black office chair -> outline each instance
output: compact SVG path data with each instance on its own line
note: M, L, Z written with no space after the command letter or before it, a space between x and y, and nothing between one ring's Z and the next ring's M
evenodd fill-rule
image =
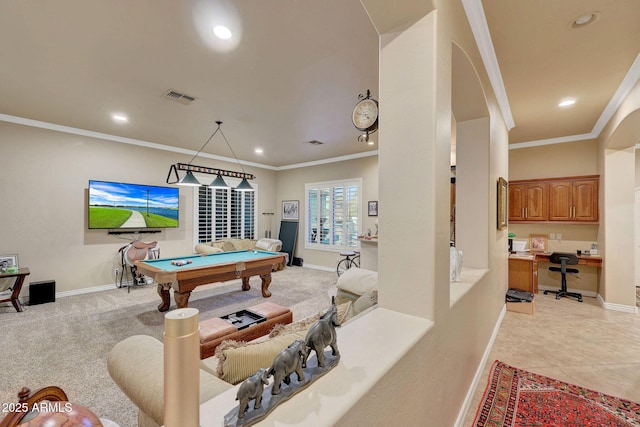
M578 259L576 255L571 253L565 253L555 252L550 255L549 262L562 265L559 267L550 266L549 271L560 272L561 274L561 289L557 291L545 290L543 294L556 293L556 299L560 299L562 297L572 297L577 298L579 302L582 302L582 294L574 292L568 292L567 287L566 274L577 274L579 270L572 268L567 268L567 265L578 265Z

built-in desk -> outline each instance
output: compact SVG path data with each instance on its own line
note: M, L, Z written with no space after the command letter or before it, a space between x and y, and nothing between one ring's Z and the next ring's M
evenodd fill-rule
M529 292L538 293L538 264L535 255L509 255L509 288L522 289Z
M593 255L576 255L578 259L578 265L585 265L589 266L602 267L602 257ZM536 253L535 256L538 262L549 262L549 257L550 259L551 252L545 252L543 253Z
M537 252L528 254L511 254L509 257L509 288L523 289L529 292L538 293L538 278L539 280L538 267L540 262L549 262L551 252ZM577 255L578 259L578 265L583 265L593 267L602 267L602 257L593 255Z

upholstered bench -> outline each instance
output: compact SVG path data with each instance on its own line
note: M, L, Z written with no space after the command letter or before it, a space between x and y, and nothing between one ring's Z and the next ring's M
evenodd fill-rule
M244 329L239 330L226 320L219 318L213 318L199 322L200 348L200 359L202 360L213 356L216 348L224 340L249 341L267 334L271 331L276 324L288 324L292 322L292 312L287 308L271 302L266 302L250 307L247 309L266 318L266 321L252 325Z

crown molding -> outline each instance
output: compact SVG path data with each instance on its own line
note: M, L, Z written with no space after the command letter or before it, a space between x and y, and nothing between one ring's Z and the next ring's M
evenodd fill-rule
M591 133L585 134L573 135L562 137L552 138L548 139L531 141L519 143L509 144L509 150L534 147L548 145L588 140L597 139L598 135Z
M130 138L66 126L9 115L0 113L0 121L38 128L46 129L59 132L78 135L148 148L189 155L193 156L198 153L196 151ZM365 157L374 156L378 156L378 149L366 152L303 163L280 166L274 166L252 162L245 161L227 157L204 153L199 153L197 157L201 157L233 163L239 162L243 165L269 170L278 171L306 167L333 163Z
M599 118L594 127L591 133L599 136L606 125L609 122L624 100L634 87L640 80L640 54L638 54L624 78Z
M481 0L461 0L488 75L500 109L509 130L515 126L502 78L484 13ZM508 149L516 149L594 139L598 138L603 129L611 119L633 87L640 81L640 53L631 66L620 85L603 111L590 133L510 144Z
M498 104L508 130L512 129L515 125L500 70L482 5L481 0L461 0L469 23L481 56Z
M600 116L590 133L540 140L510 144L509 149L516 149L563 143L587 140L597 139L606 125L608 124L615 113L620 107L630 92L640 80L640 53L636 58L614 94ZM636 144L636 148L640 148L640 144Z

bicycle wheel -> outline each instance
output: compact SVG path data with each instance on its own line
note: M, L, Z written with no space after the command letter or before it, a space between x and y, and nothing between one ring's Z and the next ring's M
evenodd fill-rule
M337 270L337 275L339 276L351 267L351 260L347 258L344 258L338 262L336 272Z
M359 263L360 261L360 257L358 254L357 256L351 259L351 267L355 267L358 268L360 267Z

